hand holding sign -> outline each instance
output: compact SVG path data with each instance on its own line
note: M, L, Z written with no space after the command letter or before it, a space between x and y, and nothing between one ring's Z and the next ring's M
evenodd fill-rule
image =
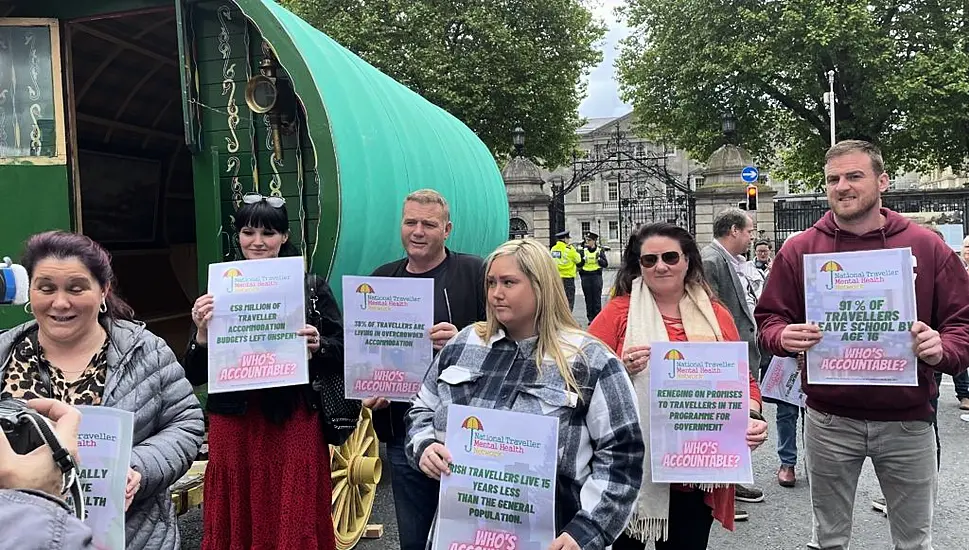
M442 475L450 475L450 464L452 460L451 454L442 443L433 443L425 449L420 460L419 465L421 469L427 476L440 481Z
M623 361L628 373L631 375L637 374L645 369L649 361L651 354L651 348L648 344L641 346L634 346L624 350Z
M798 353L806 351L821 341L822 337L822 333L819 327L813 324L789 324L783 330L781 336L781 344L784 350L793 353Z
M753 418L748 419L748 426L746 434L747 445L751 451L756 449L767 440L767 435L768 425L766 421Z
M567 533L563 533L555 539L549 547L549 550L581 550L581 548L572 536Z
M297 335L307 337L307 348L311 355L316 353L321 347L319 332L315 326L307 324L304 328L297 330Z
M127 511L133 501L134 496L136 495L140 488L140 482L142 478L141 474L137 471L129 467L127 475L125 493L125 511Z
M214 314L214 298L212 294L205 294L198 298L192 308L192 318L197 328L196 342L201 345L207 345L208 331L208 326Z
M446 343L452 338L458 334L458 330L452 323L437 323L432 327L429 334L432 341L433 349L437 351L443 348Z
M921 321L916 321L912 327L912 332L915 337L915 340L913 348L918 358L931 366L939 365L943 357L943 351L940 334Z

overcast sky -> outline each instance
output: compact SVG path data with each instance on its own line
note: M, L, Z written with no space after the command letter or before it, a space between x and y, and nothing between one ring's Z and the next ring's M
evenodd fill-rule
M586 99L580 104L579 111L581 117L603 117L620 116L631 110L631 106L623 103L619 98L614 66L619 40L627 36L629 29L616 20L613 10L623 0L599 0L593 8L595 15L604 20L608 28L602 47L604 55L603 61L590 72Z

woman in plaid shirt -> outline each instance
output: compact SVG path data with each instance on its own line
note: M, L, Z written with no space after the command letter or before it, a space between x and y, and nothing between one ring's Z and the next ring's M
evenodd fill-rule
M431 367L407 417L408 432L407 453L412 465L434 479L449 474L450 454L441 442L445 437L448 405L455 404L554 416L559 418L559 449L556 494L556 529L559 534L548 550L602 549L611 545L625 527L632 512L642 480L645 449L633 387L620 361L604 344L581 329L572 316L552 258L538 241L518 238L499 247L486 260L487 320L465 328L441 350Z

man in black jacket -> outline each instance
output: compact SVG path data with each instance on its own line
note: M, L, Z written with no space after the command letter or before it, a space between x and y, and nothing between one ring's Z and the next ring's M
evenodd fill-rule
M426 189L412 192L404 201L401 228L401 240L407 254L405 258L381 266L373 272L372 276L434 278L434 324L429 333L435 354L461 329L485 318L484 262L478 256L456 253L444 247L452 227L447 201L437 191ZM409 466L405 453L406 430L404 420L409 404L401 402L390 403L381 397L362 401L364 405L374 410L374 426L380 440L386 443L390 463L401 550L424 550L437 507L439 483Z

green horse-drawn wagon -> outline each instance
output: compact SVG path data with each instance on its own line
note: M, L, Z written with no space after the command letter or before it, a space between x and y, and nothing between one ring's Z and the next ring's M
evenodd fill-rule
M271 0L0 0L0 195L3 204L0 255L18 256L26 236L55 227L84 232L111 250L120 291L146 323L178 352L186 346L192 301L205 289L207 265L234 256L231 217L247 191L286 197L291 217L291 232L310 269L334 281L333 288L339 295L341 275L369 273L376 266L404 254L397 238L400 205L407 192L430 186L446 195L457 223L448 244L458 250L484 255L508 236L507 202L503 183L491 153L463 123L371 66ZM374 435L366 413L356 435L333 453L334 517L342 549L355 545L366 525L379 473ZM24 320L23 311L0 308L0 331Z

